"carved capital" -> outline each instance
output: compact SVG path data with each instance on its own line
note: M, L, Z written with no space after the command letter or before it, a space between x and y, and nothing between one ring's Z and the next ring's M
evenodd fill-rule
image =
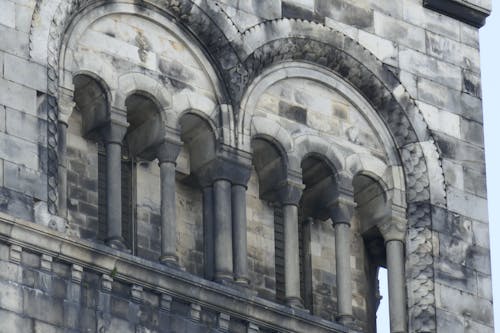
M58 103L59 112L58 113L58 121L63 123L67 126L70 117L76 105L74 98L73 91L65 88L60 88Z
M405 237L407 229L407 220L401 217L397 216L392 216L391 218L386 220L382 222L377 225L383 237L385 242L396 240L403 242L405 241Z
M157 157L160 163L175 163L178 156L181 150L182 146L182 142L177 140L171 139L166 139L157 147Z
M127 130L128 125L125 121L125 123L118 121L110 120L110 121L103 129L103 137L106 143L114 143L119 144L121 145Z
M251 173L251 159L247 156L243 156L239 154L232 153L230 154L222 152L214 159L198 170L196 172L199 183L203 187L209 186L216 180L224 179L229 181L234 185L240 185L246 187Z
M352 194L338 193L338 195L330 206L330 217L334 225L337 224L342 223L350 225L351 221L356 205Z
M277 195L278 193L278 199L282 205L293 205L298 206L305 186L301 181L301 180L294 177L289 177L281 182L278 186Z

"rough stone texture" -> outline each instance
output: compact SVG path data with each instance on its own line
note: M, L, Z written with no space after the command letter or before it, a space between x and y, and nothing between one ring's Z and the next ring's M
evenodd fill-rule
M71 110L64 96L73 94L75 73L87 74L98 80L112 109L141 111L129 116L128 144L136 125L144 126L140 143L154 141L158 126L168 128L162 137L190 140L193 130L179 125L179 117L189 111L203 119L213 132L195 144L204 147L210 137L215 138L217 153L252 154L251 139L259 136L277 147L288 176L302 173L307 183L307 166L301 164L310 154L324 158L338 171L352 178L361 171L385 184L383 192L401 206L407 206L406 266L408 326L410 332L493 332L493 325L479 56L478 30L451 11L437 14L417 0L391 1L364 0L355 2L343 0L203 1L112 1L86 12L96 1L0 0L0 206L7 216L36 222L56 243L56 230L66 233L70 240L89 240L86 246L105 252L102 217L99 212L99 170L98 143L102 138L103 115L93 103L78 106L69 119L66 155L68 201L68 229L38 222L52 221L57 210L59 142L57 121L63 110ZM0 242L0 322L0 332L118 331L122 332L216 331L218 319L228 314L215 297L196 305L197 294L173 298L168 311L160 309L162 296L152 284L136 285L143 290L142 298L131 292L133 273L108 269L113 288L101 288L100 260L85 267L82 282L71 277L71 263L92 261L79 250L47 266L37 249L37 239L31 239L30 253ZM256 160L246 189L249 288L222 286L216 293L246 295L266 306L277 301L274 211L278 204L272 194L260 192L266 184L283 180L271 162L268 170L256 169ZM177 255L191 285L203 285L205 258L201 165L212 157L209 149L190 148L201 156L192 156L185 148L176 162ZM134 158L130 197L133 205L130 253L138 262L156 263L160 254L161 221L159 172L154 143ZM343 331L339 326L323 326L319 318L336 321L337 310L334 232L321 207L316 207L320 216L311 226L312 325L325 331ZM351 256L354 326L361 331L371 331L375 288L369 265L384 266L384 254L375 255L369 241L375 224L360 212L352 222ZM147 104L131 105L127 97L137 92L155 101L158 118L151 117ZM489 0L466 1L450 0L445 3L457 3L487 15L492 8ZM226 326L240 331L247 327L258 327L251 317L231 316ZM5 236L8 231L1 228L2 239L16 243L25 233ZM319 65L313 78L299 64ZM387 166L398 166L405 174L395 177ZM320 71L328 71L334 86L323 81ZM286 74L274 83L272 69ZM82 88L91 102L101 98ZM297 317L285 311L289 323ZM192 309L197 309L196 321L192 320ZM41 216L37 207L48 207ZM353 89L340 91L344 83ZM46 256L63 250L51 249Z

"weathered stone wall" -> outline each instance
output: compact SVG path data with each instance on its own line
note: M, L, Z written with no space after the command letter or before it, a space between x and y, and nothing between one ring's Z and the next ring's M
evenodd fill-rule
M237 45L248 35L261 32L262 39L280 29L279 25L263 27L262 22L284 18L305 19L341 32L366 49L399 79L418 107L418 117L423 117L438 147L446 188L446 201L430 199L410 206L408 216L430 217L432 223L425 239L415 232L422 226L412 224L406 240L407 252L421 254L407 260L408 303L410 307L420 299L429 300L429 322L414 324L410 313L410 329L416 331L450 331L493 332L493 322L479 60L479 41L477 28L423 7L421 0L386 1L302 0L245 1L219 0L200 4L242 55L255 45ZM39 41L47 34L59 1L0 0L0 155L0 210L14 217L32 221L44 219L33 212L36 203L49 201L47 178L49 164L47 120L47 64L40 55L46 53L47 43ZM93 71L112 81L124 73L134 72L153 77L170 91L192 93L202 96L206 102L216 103L214 81L191 49L199 49L196 38L189 45L173 32L154 22L156 18L145 19L129 14L114 14L96 20L87 28L78 27L67 50L61 82L71 82L72 70ZM9 247L0 246L2 269L0 309L9 331L26 332L72 328L66 306L76 301L83 314L80 330L96 326L99 300L98 273L84 272L81 284L82 300L74 301L68 291L72 285L68 263L52 262L52 271L42 270L39 257L23 251L21 263L8 262ZM328 91L318 83L294 78L276 83L261 98L255 115L275 120L291 133L304 132L329 136L358 153L366 153L385 160L384 151L373 129L338 92ZM68 124L68 235L85 239L98 239L97 148L95 141L84 139L78 112L74 112ZM259 197L257 174L253 171L247 189L248 248L250 286L261 297L272 300L275 295L273 208ZM160 205L159 170L156 161L140 162L135 169L135 253L142 258L156 261L160 252ZM201 190L177 180L177 248L181 266L194 275L203 276L203 231ZM329 320L335 319L336 307L334 244L333 228L325 222L316 221L312 228L313 313ZM112 325L142 325L150 329L158 329L158 296L145 291L143 304L134 303L129 295L129 287L114 283L110 308ZM361 326L366 317L366 256L358 225L353 223L352 253L354 312ZM189 315L184 305L179 305L181 315L170 321L179 330L203 329L181 318ZM433 255L428 276L433 276L434 287L411 267L430 259ZM440 170L428 165L431 184L438 184ZM125 322L139 307L147 316ZM176 23L169 16L160 14L174 28ZM479 1L478 5L489 9L489 1ZM57 309L47 317L45 307ZM310 31L319 31L319 26L311 24ZM229 66L233 58L221 61ZM38 29L47 33L29 34ZM187 172L178 166L178 175ZM348 129L355 123L358 131Z
M15 247L9 247L5 242L0 242L0 278L0 314L2 318L0 328L1 332L18 332L27 333L52 332L56 333L69 331L88 332L100 332L104 331L115 332L216 332L217 322L217 314L208 309L193 307L184 301L173 299L169 296L131 284L118 281L112 277L55 259L49 256L31 252ZM237 321L233 325L239 327Z

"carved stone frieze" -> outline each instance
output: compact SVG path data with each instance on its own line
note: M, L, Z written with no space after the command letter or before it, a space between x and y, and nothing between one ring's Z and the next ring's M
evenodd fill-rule
M432 223L431 206L428 202L409 203L407 212L408 218L408 233L406 245L406 276L408 296L409 319L410 327L416 332L436 332L436 327L435 315L436 317L435 298L434 275L434 263L432 241L432 233L431 229Z

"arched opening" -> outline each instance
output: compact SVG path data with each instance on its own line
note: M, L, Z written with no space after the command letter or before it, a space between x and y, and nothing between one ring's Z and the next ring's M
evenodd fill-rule
M333 229L329 226L319 225L313 226L314 221L324 224L322 222L330 219L330 201L335 196L334 192L337 187L335 181L333 168L321 156L314 154L309 154L303 159L301 164L302 172L302 181L305 186L299 208L299 247L301 282L301 294L305 308L315 313L315 303L323 303L324 293L315 293L315 289L313 283L313 274L322 274L321 268L316 267L314 272L313 264L311 254L311 248L313 240L313 228L327 228L326 232L331 231L333 236Z
M263 266L267 258L249 257L250 267L255 267L251 272L252 281L262 296L273 299L281 303L285 303L285 266L283 214L278 192L280 185L286 178L286 158L280 146L266 137L257 137L252 140L252 162L256 175L251 177L249 183L249 192L252 196L252 185L257 177L258 194L254 206L259 205L261 210L259 214L261 218L257 221L252 221L254 217L250 217L250 233L253 229L262 230L271 229L273 232L274 248L269 252L274 253L273 259L273 263L269 262L267 267ZM250 254L256 254L261 253L262 249L256 249ZM261 272L269 276L265 277L259 276ZM267 271L270 269L274 271L270 275ZM250 198L247 202L251 203L254 201ZM268 204L265 207L260 200ZM268 241L263 238L262 243ZM261 237L259 234L254 237ZM268 282L270 280L275 283Z
M100 194L98 177L99 171L99 144L102 140L100 129L105 123L109 112L109 103L106 90L99 80L92 76L85 74L78 74L73 78L75 107L68 121L68 129L66 135L67 148L66 153L67 183L67 204L69 225L72 234L84 239L90 239L104 242L106 233L104 220L101 216L101 199L105 198L105 194Z
M353 291L359 294L364 300L364 308L359 309L359 313L366 324L366 328L367 332L376 333L378 320L388 320L388 313L382 314L378 311L381 299L379 275L380 276L382 270L386 271L387 266L384 239L377 226L381 219L387 218L387 194L383 187L373 178L362 174L358 174L353 178L354 197L357 207L356 211L359 222L360 245L363 249L363 265L353 273L361 280L363 289Z
M157 156L157 147L161 137L160 109L156 102L144 92L135 92L125 99L126 117L128 125L122 146L121 168L122 224L122 233L125 243L132 253L144 258L157 261L160 255L160 225L158 217L160 208L159 197L160 189L158 183L159 172L157 163L153 162ZM146 192L140 188L145 184L150 184ZM103 150L102 159L105 163L105 150Z
M176 204L178 213L178 223L180 236L177 244L180 264L189 272L212 280L214 276L214 228L213 195L212 182L207 171L208 165L216 158L216 136L208 120L197 114L187 112L179 119L180 135L183 145L177 159L176 176Z

